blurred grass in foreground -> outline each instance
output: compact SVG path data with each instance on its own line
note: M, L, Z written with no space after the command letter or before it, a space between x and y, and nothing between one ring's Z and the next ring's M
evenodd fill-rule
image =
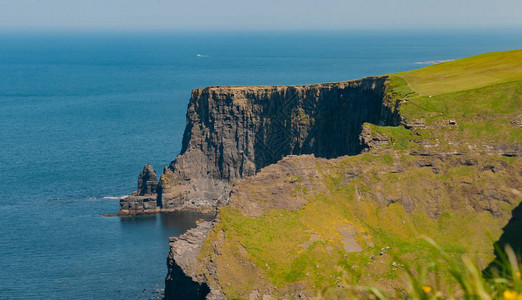
M317 299L401 299L424 300L447 299L483 299L522 300L521 260L509 245L505 247L504 251L496 251L499 255L497 261L486 270L482 271L472 259L465 255L461 257L455 257L450 255L440 246L430 238L424 238L440 254L440 259L429 262L419 268L413 268L408 263L403 262L409 279L406 286L400 289L386 290L373 287L351 286L344 281L339 285L345 287L340 293L338 289L324 289L317 295ZM453 288L449 290L442 290L438 283L441 276L450 276L445 279L454 282ZM428 281L434 282L428 278L435 278L436 284L429 284Z

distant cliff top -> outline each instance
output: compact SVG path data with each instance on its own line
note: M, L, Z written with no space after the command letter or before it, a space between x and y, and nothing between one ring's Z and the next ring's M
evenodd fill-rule
M208 91L223 92L230 92L242 90L248 91L265 90L272 90L293 88L300 89L308 89L312 87L322 88L323 87L340 86L344 86L354 84L360 84L361 79L355 79L353 80L334 82L319 83L298 85L266 85L232 86L211 86L203 88L199 88L192 90L199 92L204 90ZM372 80L376 78L383 77L381 76L371 76L363 78L367 80Z

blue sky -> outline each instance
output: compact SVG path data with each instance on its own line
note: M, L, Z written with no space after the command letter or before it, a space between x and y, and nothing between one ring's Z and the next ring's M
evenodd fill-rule
M265 0L259 1L239 0L54 0L0 0L0 29L130 29L197 30L272 29L292 30L301 29L334 29L429 28L465 28L522 27L522 0L343 0Z

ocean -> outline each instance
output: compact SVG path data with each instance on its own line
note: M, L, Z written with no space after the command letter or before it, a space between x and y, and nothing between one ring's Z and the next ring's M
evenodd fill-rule
M0 32L0 262L0 299L147 299L157 297L164 284L169 236L179 235L192 226L199 215L183 214L128 218L102 217L102 213L116 213L120 207L118 197L136 190L138 175L146 162L152 164L159 176L180 150L185 121L185 113L191 89L219 85L283 85L341 81L419 68L435 61L451 60L487 52L522 48L522 30L443 31L422 31L241 32L188 33L148 32Z

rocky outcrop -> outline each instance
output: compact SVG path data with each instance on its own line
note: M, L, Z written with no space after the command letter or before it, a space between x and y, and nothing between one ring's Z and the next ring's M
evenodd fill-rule
M362 132L361 133L359 137L361 145L363 145L363 149L362 152L367 152L371 149L376 148L380 146L387 145L389 142L389 138L384 135L376 133L372 133L371 129L367 126L363 126Z
M179 237L171 237L169 242L170 250L167 261L168 273L165 282L165 299L204 299L210 293L210 289L205 282L206 280L200 276L198 277L195 270L198 255L202 245L211 227L211 222L205 221L198 223L197 227L189 230Z
M138 190L131 195L120 198L120 210L117 215L122 216L146 214L152 214L157 213L161 210L157 202L157 188L159 183L153 167L147 163L138 177Z
M285 157L277 163L264 168L254 176L248 177L236 182L231 192L229 203L230 207L237 208L245 215L251 217L260 216L272 209L285 209L296 210L302 207L306 202L306 198L310 195L327 191L321 180L321 175L317 167L317 164L327 168L329 160L322 158L317 158L313 155L303 155L297 156L291 155ZM273 199L271 202L263 201L266 199ZM258 189L259 186L263 186L263 189Z
M276 162L288 155L313 154L318 157L330 158L361 153L362 145L359 139L363 123L368 122L380 125L398 125L400 118L385 101L385 83L387 78L383 76L345 82L298 86L218 87L212 87L194 90L187 110L187 126L184 134L181 153L166 169L160 180L159 200L162 210L166 211L191 207L214 207L220 203L226 204L231 186L237 179L255 174L259 169Z
M143 169L138 178L138 187L137 192L139 196L151 195L157 193L158 182L157 177L154 170L152 166L148 164L146 164Z

